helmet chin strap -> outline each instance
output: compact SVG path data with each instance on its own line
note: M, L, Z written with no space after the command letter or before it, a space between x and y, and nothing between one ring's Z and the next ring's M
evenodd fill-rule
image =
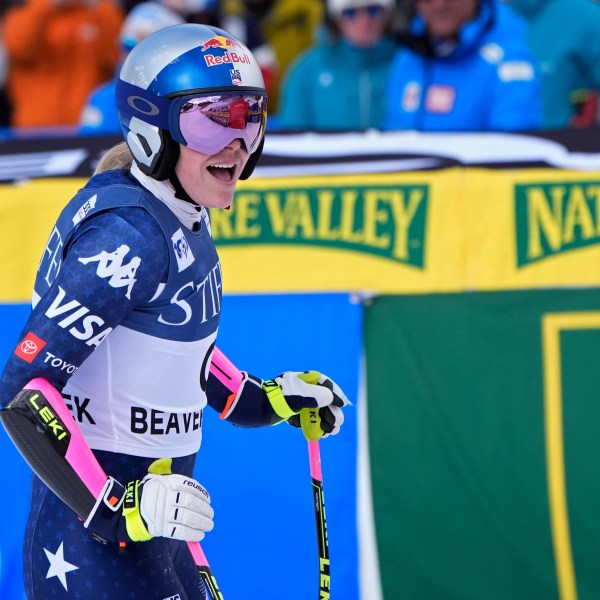
M193 205L196 210L199 211L203 208L195 202L189 195L184 188L176 174L174 169L169 177L169 180L173 186L175 191L175 197L179 199L183 200Z
M202 207L192 200L192 199L183 187L179 179L174 170L173 171L169 178L170 183L172 184L175 191L175 197L186 202L190 204L194 207L196 211L200 212L202 209ZM193 232L199 231L201 227L200 222L196 221L193 225L192 230Z

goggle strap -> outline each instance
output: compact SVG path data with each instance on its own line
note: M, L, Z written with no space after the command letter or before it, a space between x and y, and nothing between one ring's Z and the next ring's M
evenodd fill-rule
M124 81L120 80L115 96L117 109L127 114L134 114L138 113L138 117L148 123L162 129L169 129L169 110L171 102L167 99L148 92L141 88Z

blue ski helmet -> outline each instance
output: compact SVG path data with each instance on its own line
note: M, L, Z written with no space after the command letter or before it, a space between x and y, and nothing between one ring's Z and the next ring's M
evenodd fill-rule
M145 38L133 48L123 63L116 84L116 102L120 121L126 142L135 161L143 172L160 181L172 176L179 154L179 143L206 153L216 153L234 139L240 138L250 156L240 178L247 179L251 174L262 151L266 126L267 98L263 77L255 58L244 44L228 32L208 25L187 23L164 28Z

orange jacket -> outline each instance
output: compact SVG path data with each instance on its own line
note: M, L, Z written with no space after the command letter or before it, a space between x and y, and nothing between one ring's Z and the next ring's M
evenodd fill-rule
M13 108L11 123L13 127L36 127L77 125L87 96L92 89L113 77L119 55L118 38L123 16L122 11L113 0L30 0L25 4L7 10L4 23L5 43L9 63L8 92Z

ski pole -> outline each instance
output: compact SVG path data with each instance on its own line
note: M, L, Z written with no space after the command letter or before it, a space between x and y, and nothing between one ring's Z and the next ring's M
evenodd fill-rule
M206 589L212 599L213 600L224 600L223 596L218 586L207 559L203 551L199 542L190 542L192 541L186 543L195 562Z
M308 443L308 449L313 498L313 504L315 519L319 564L319 600L328 600L330 596L330 568L328 538L326 520L323 489L323 479L320 454L319 440L322 434L318 422L317 409L303 409L300 414L301 426Z

